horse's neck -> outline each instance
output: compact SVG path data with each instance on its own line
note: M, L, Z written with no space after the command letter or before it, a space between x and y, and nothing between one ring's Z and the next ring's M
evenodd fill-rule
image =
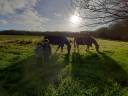
M95 46L98 46L98 43L97 42L93 37L92 42Z

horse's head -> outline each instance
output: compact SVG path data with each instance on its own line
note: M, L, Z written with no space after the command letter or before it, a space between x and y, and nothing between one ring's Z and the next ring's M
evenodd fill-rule
M95 45L96 51L99 52L99 47L100 47L98 43L95 38L91 37L90 38L91 42Z
M74 42L71 40L69 40L69 43L72 44Z
M48 36L44 36L44 39L48 39L49 37Z
M48 39L44 39L43 38L42 43L49 43L49 40Z

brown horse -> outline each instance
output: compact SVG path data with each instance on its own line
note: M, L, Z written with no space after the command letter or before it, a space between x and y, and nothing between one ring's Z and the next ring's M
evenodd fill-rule
M89 36L83 36L79 37L75 37L74 40L74 46L76 49L76 46L79 52L79 45L87 45L86 51L89 51L89 48L92 47L92 44L96 45L95 46L96 51L99 52L99 45L95 39L93 37Z

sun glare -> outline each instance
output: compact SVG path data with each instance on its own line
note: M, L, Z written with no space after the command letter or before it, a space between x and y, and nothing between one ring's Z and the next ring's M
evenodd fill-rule
M81 18L75 15L72 15L70 18L70 22L74 24L80 24L81 20Z

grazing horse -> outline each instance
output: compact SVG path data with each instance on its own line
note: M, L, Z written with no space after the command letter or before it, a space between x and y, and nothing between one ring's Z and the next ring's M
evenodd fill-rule
M71 44L70 46L70 41L64 36L45 36L44 39L48 39L50 44L54 45L58 45L58 47L56 51L60 50L58 49L61 48L61 52L63 52L63 49L64 45L67 45L67 50L69 55L70 54Z
M95 46L96 51L99 52L99 46L97 42L93 37L89 36L84 36L80 37L75 37L74 40L74 47L78 47L77 48L79 52L79 45L87 45L86 51L89 51L89 48L92 47L92 44L96 45Z

